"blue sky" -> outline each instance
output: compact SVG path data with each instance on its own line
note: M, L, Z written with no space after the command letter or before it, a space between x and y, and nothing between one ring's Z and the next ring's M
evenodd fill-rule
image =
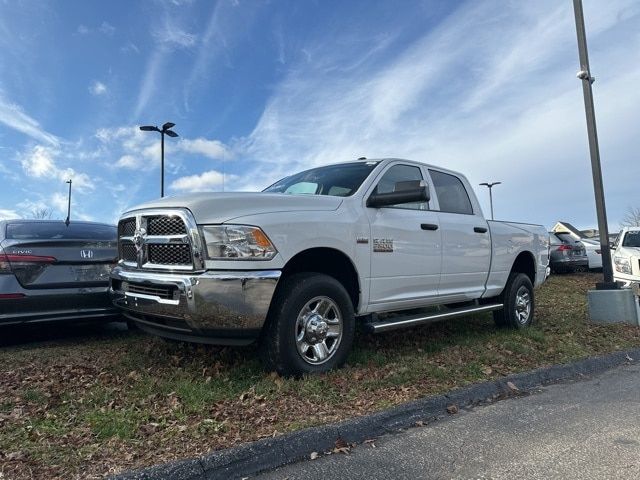
M461 171L475 184L485 181L503 181L493 192L496 218L553 225L560 218L585 228L596 224L581 85L574 75L579 68L571 1L319 1L303 0L137 1L0 1L0 218L27 216L36 208L51 207L54 219L66 216L67 178L73 178L72 217L113 222L125 208L159 196L159 135L137 131L139 125L174 122L180 138L167 140L166 191L170 195L200 190L221 191L225 191L261 189L295 170L367 156L411 158ZM635 0L584 1L609 219L614 230L629 206L640 206L637 184L640 173L640 3ZM488 211L487 191L476 187L484 209Z

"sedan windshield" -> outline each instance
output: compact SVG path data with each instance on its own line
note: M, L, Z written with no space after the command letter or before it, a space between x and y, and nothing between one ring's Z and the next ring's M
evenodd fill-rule
M624 247L640 247L640 231L630 231L628 232L627 232L624 238L622 245Z
M278 193L339 196L349 196L356 192L362 183L376 166L377 162L368 161L326 166L308 170L285 178L266 188L263 192Z

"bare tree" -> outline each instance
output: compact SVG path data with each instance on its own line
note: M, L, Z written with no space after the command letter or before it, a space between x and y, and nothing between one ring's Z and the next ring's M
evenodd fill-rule
M627 227L633 227L640 226L640 208L636 207L629 207L621 223L622 226Z
M51 219L53 212L54 211L50 208L42 207L44 208L36 208L31 211L31 217L34 219L47 219L45 220Z

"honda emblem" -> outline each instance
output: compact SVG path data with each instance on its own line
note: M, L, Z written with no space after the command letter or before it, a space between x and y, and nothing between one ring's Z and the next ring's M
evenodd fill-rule
M94 253L93 250L81 250L80 254L83 259L91 259L94 257Z

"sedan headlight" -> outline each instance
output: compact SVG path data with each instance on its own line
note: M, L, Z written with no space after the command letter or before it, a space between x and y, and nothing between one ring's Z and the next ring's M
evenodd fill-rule
M629 259L623 257L619 257L617 256L613 258L616 271L620 273L632 275L631 265Z
M202 230L206 245L208 258L214 260L228 259L241 260L270 260L276 255L277 251L265 233L258 227L235 225L214 225L210 226L203 226Z

